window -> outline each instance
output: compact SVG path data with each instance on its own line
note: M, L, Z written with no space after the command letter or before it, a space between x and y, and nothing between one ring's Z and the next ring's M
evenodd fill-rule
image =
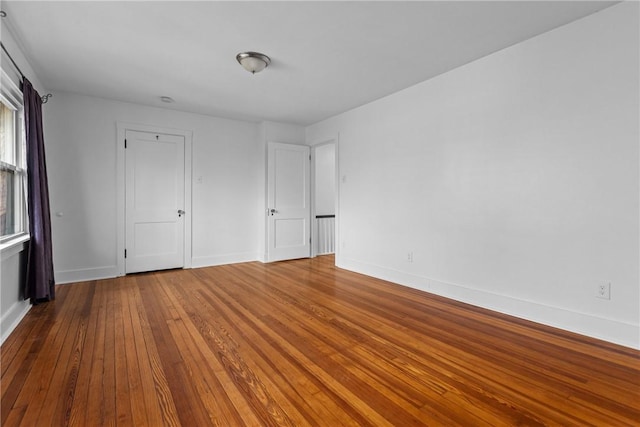
M22 96L17 86L2 71L2 82L0 92L0 242L4 242L18 235L26 233L26 199L25 195L26 183L26 165Z

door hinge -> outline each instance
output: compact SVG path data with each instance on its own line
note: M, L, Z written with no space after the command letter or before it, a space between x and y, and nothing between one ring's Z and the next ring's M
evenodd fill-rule
M125 139L124 142L124 147L126 150L127 146L127 139Z
M124 253L124 257L126 260L127 256L127 251L125 248Z
M311 153L309 156L309 160L311 161Z

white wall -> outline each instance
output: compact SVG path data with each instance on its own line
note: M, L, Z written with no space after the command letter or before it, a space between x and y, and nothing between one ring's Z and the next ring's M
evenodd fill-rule
M301 126L290 124L265 121L261 123L264 142L277 142L290 144L305 145L306 137L305 128Z
M18 66L41 96L47 93L24 54L22 50L22 45L14 36L15 31L11 23L11 17L6 18L2 18L0 22L0 30L2 42L9 53ZM19 74L14 69L8 58L5 57L5 53L0 50L2 57L2 67L8 73L14 73L17 77ZM7 63L3 62L7 59ZM43 115L46 113L43 110Z
M45 121L45 130L52 216L52 226L56 279L58 283L116 276L117 253L116 248L116 122L124 122L193 131L192 180L192 254L194 267L259 259L260 255L256 200L261 197L259 185L264 171L262 162L260 128L258 124L154 108L68 93L56 92Z
M320 140L339 133L340 207L339 266L496 310L640 349L639 206L639 64L638 4L626 2L484 58L400 92L307 128L307 141ZM595 299L597 284L612 282L611 300ZM408 253L413 251L413 263L407 260Z

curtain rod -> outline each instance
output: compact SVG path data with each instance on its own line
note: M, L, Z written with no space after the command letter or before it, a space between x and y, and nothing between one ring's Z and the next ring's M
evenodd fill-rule
M24 74L20 69L17 64L4 45L0 40L0 45L2 49L6 54L9 59L23 80L26 78ZM46 104L48 101L53 95L50 93L40 97L43 104ZM6 12L0 10L0 17L4 18L7 16Z

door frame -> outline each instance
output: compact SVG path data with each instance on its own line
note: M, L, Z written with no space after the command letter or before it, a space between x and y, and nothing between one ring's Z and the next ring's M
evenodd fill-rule
M176 135L184 137L184 185L185 207L186 211L184 225L184 268L192 268L192 131L168 128L156 126L124 122L116 122L117 131L116 144L117 149L116 168L116 234L117 238L116 249L116 263L118 276L125 276L125 248L126 226L125 207L126 203L125 196L126 181L125 176L125 155L124 138L127 130L142 132Z
M339 133L334 136L316 141L310 143L312 160L311 165L311 213L312 229L311 236L312 240L311 255L312 259L317 256L316 246L318 237L316 226L314 228L316 212L315 194L316 148L323 145L334 144L335 154L335 197L334 206L335 216L334 243L335 261L337 265L341 247L340 243L339 222L339 201L340 181L339 158Z

